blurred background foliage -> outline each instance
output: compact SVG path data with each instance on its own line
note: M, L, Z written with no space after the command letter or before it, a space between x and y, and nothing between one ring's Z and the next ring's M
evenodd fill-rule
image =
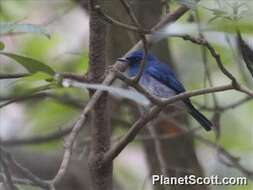
M0 41L4 46L3 52L8 52L29 57L48 65L56 72L70 72L80 74L86 73L88 68L88 16L76 2L68 0L0 0L0 24L7 23L15 25L8 32L13 34L3 34L7 26L1 25ZM184 0L178 1L174 0L170 2L171 9L182 3L193 9L177 22L183 26L179 32L185 32L189 19L197 9L200 21L203 25L204 35L221 55L223 63L242 83L252 87L252 79L244 63L238 53L235 42L235 25L239 28L246 42L253 48L253 0L239 1L204 0L197 4L192 0ZM81 108L50 98L34 99L10 104L1 108L0 136L4 139L10 139L14 137L24 137L36 134L45 134L71 125L79 115ZM242 105L227 111L221 116L221 137L218 143L232 153L239 156L244 166L253 171L253 102L249 101ZM204 87L204 68L199 46L176 38L169 38L172 56L178 70L178 74L188 90ZM116 161L115 177L128 189L149 189L146 180L148 174L142 149L139 143L133 143L127 150L122 153ZM0 95L1 103L4 103L5 97L13 97L27 93L50 83L41 75L36 74L34 78L0 80ZM242 175L237 171L225 166L216 158L216 151L196 141L196 149L200 161L204 168L206 175L235 176ZM81 104L88 100L88 93L82 89L72 88L63 88L56 85L53 89L45 90L62 98L78 100ZM24 67L6 56L0 55L0 73L28 73ZM208 65L214 85L220 85L228 82L217 67L212 57L208 54ZM218 101L221 106L225 106L244 98L243 94L232 91L217 94ZM41 146L26 147L43 151L54 151L62 148L62 140ZM246 186L214 186L213 189L240 190L252 190L253 186L251 182ZM200 105L213 106L211 95L191 98ZM200 132L213 141L216 137L211 133ZM128 112L122 111L122 116L128 122L132 121L128 117ZM16 29L18 24L31 24L35 26L30 28L26 25ZM115 130L115 135L122 134L122 130ZM207 116L212 117L210 113L206 111ZM193 121L192 126L197 124Z

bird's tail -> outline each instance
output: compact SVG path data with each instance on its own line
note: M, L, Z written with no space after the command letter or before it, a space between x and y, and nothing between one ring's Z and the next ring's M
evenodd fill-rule
M202 126L208 131L210 131L213 125L205 116L201 113L190 103L186 104L188 105L188 111L195 120L199 122L200 125L201 123L201 127Z

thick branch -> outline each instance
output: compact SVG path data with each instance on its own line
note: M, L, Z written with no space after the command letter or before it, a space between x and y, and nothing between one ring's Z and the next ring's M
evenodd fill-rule
M143 115L140 119L136 121L126 134L120 139L118 143L109 150L106 154L104 158L104 162L108 162L112 160L130 143L144 126L159 114L167 105L180 100L184 99L188 97L215 92L216 92L234 89L232 84L229 85L226 85L222 86L203 89L187 92L181 93L175 96L164 101L163 105L155 106L153 106L150 110L150 111Z
M91 113L91 144L88 162L89 164L89 170L91 175L92 185L92 190L112 190L112 163L103 164L102 159L106 151L108 151L110 147L111 129L110 120L110 116L108 100L108 95L104 93L104 96L100 98L96 104L95 104ZM88 75L90 80L94 83L101 83L100 78L104 75L106 70L105 56L106 44L105 46L106 32L106 25L101 21L100 17L97 12L94 8L99 1L97 0L90 0L90 27L89 56L90 58ZM91 90L90 95L94 94Z

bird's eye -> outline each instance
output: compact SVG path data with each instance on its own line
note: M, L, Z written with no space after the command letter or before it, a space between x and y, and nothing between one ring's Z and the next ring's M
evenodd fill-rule
M133 57L132 56L131 61L137 63L141 61L141 58L139 57Z

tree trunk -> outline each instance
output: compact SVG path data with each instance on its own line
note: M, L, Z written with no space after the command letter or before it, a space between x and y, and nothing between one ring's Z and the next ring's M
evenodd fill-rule
M104 154L110 147L111 130L110 121L110 113L108 109L108 97L105 93L96 104L94 107L92 114L91 135L92 136L90 153L89 158L89 169L90 167L92 190L112 190L112 164L110 163L105 165L102 163ZM89 0L90 24L90 38L89 57L90 59L88 76L92 83L97 83L101 82L101 77L104 75L106 67L105 60L105 46L106 30L106 26L101 20L99 16L93 8L98 4L99 5L100 1L95 1Z

